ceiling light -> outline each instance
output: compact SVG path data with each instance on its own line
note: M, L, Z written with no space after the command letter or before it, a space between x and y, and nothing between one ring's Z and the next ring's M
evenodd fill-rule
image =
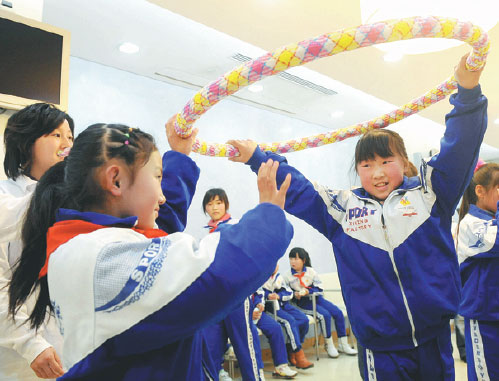
M456 18L462 21L470 21L474 24L479 26L486 32L493 28L498 22L497 14L493 11L496 7L497 0L473 0L471 7L469 2L460 2L453 0L420 0L411 2L396 0L360 0L361 19L363 24L368 24L381 21L417 16L426 16L431 15L452 18ZM465 43L460 41L440 38L422 38L375 45L376 48L385 52L394 50L398 51L402 54L419 54L443 50Z
M499 118L497 118L494 120L494 124L499 125Z
M387 62L395 62L399 61L403 58L404 54L399 51L388 51L383 57L384 61Z
M248 89L250 92L257 93L263 91L263 86L260 84L256 83L249 86Z
M344 115L344 111L334 111L330 113L330 117L334 119L340 118Z
M129 54L133 54L138 52L139 51L139 47L137 45L130 42L124 42L119 46L119 50L124 53Z

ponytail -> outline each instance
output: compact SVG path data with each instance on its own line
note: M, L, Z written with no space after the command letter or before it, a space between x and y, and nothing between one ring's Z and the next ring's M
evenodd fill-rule
M26 213L22 231L23 248L21 257L15 267L9 289L9 314L13 317L34 290L39 288L35 306L28 319L31 328L38 328L44 322L48 306L52 312L46 275L38 280L39 273L46 260L47 232L50 226L54 225L56 211L65 204L65 196L62 190L64 178L65 160L50 168L42 177L38 183Z

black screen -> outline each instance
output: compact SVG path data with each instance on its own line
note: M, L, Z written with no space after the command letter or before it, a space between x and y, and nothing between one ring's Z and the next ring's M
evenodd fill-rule
M61 66L63 39L61 35L56 34L5 19L0 18L0 93L57 104L60 104Z

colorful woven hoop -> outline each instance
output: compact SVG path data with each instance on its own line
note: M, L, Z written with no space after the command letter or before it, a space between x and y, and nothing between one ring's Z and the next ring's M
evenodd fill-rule
M362 25L358 27L345 29L294 44L290 44L242 65L227 73L198 91L176 116L175 129L178 135L185 137L191 135L193 123L203 114L222 99L236 92L241 88L292 67L301 65L316 59L376 44L418 38L444 38L461 40L471 45L473 49L467 60L467 69L474 71L479 70L485 63L490 45L488 36L481 28L470 23L444 17L414 17ZM388 113L367 121L344 128L299 139L272 143L258 143L262 149L278 153L287 153L320 146L336 142L365 133L370 130L385 127L418 112L443 99L457 88L457 84L453 76L419 97ZM202 155L227 157L238 156L237 148L227 144L209 143L197 139L192 150Z

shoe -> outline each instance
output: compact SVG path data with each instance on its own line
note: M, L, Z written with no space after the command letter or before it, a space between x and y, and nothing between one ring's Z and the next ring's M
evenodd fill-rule
M275 370L272 374L274 378L293 379L297 374L297 372L289 368L288 364L281 364L276 367Z
M219 373L219 381L233 381L229 374L223 368Z
M297 362L296 357L296 353L294 352L290 352L289 355L289 362L290 362L292 366L296 366Z
M296 367L299 369L306 369L310 368L314 366L314 364L307 359L302 348L299 352L291 353L295 355L296 363Z
M333 342L332 337L328 337L330 338L325 338L325 348L327 353L329 357L334 358L340 357L339 356L339 354Z
M347 336L342 336L344 337L339 338L339 343L338 352L342 352L348 355L355 355L358 353L357 350L356 350L349 345L348 341Z

